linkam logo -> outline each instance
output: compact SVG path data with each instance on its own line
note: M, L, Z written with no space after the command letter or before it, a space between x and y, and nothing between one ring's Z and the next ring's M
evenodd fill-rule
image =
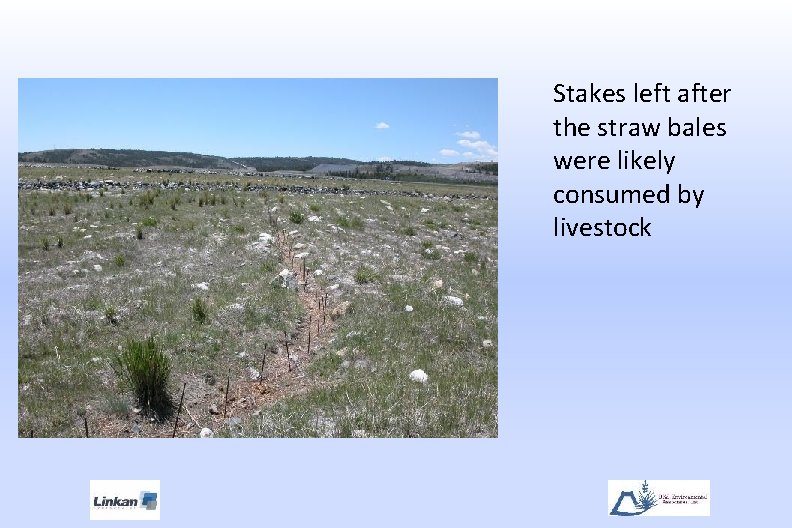
M120 498L118 497L108 498L104 495L100 501L98 496L94 496L93 506L97 508L119 509L140 507L149 510L155 510L157 507L157 492L142 491L139 498Z
M94 501L93 505L96 507L138 507L138 499L120 499L117 497L112 498L114 499L109 499L103 496L101 502L100 502L98 497L94 497Z
M656 505L657 501L654 494L649 488L646 479L642 485L637 500L634 491L622 491L618 499L612 509L609 515L624 516L632 516L641 515ZM622 503L625 498L629 498L631 501L632 511L622 507Z

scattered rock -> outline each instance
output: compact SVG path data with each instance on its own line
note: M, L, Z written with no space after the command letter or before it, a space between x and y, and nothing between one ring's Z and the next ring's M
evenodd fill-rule
M460 307L464 304L462 299L458 297L447 295L443 297L443 299L445 304L452 306Z
M202 428L199 434L200 439L201 438L211 438L215 435L211 429L205 427L203 428Z
M333 284L327 288L328 290L333 291L339 288L339 284Z
M352 366L356 369L367 369L371 366L369 360L365 359L357 359L359 360L355 360Z
M287 269L283 269L273 280L272 283L275 285L279 285L284 288L297 288L297 282L294 273Z
M407 312L411 312L413 311L413 307L410 305L406 305L405 307L405 311Z
M355 438L368 438L368 435L366 431L361 429L357 429L352 431L352 437Z
M426 383L428 380L428 376L422 369L418 369L413 371L409 374L409 378L413 381L421 383Z
M314 272L314 276L319 276L323 275L323 270L319 269L318 269Z
M320 217L316 216L317 215L313 215L309 217L308 216L308 221L313 222L318 222L321 220Z
M218 409L216 405L215 404L211 404L209 408L209 413L212 415L218 415L220 414Z
M132 412L136 414L140 414L142 410L141 408L135 407L132 410Z
M294 255L294 257L299 259L303 259L309 255L309 253L307 252L303 252L299 253Z
M134 423L131 427L131 432L135 434L138 434L142 432L142 428L138 423Z
M349 349L346 347L343 348L338 350L334 353L339 357L344 357Z
M349 308L351 303L348 301L343 301L335 307L333 309L331 312L331 319L335 320L342 316L346 314Z
M209 289L209 284L206 282L203 282L190 285L194 288L200 289L206 291Z
M485 340L482 342L482 346L486 348L493 347L493 342L490 340Z
M293 245L293 249L297 250L302 249L305 247L305 244L301 243L297 243Z
M95 264L93 267L95 271L100 272L103 270L102 266L98 264Z
M443 287L443 281L442 279L438 279L433 282L433 289L439 289Z
M256 369L252 367L248 367L246 370L248 376L251 381L255 381L260 379L261 376L259 371Z
M352 363L348 360L344 360L341 364L340 367L346 369L347 367L348 369L351 364Z
M422 213L426 213L430 211L429 210L428 208L421 208L420 212Z
M232 427L236 426L240 426L242 421L240 417L233 416L226 419L225 422L228 426Z
M289 234L290 236L294 236L299 233L299 230L295 230L297 229L290 231Z
M266 232L262 232L259 236L259 242L263 245L267 246L271 245L274 241L274 237Z

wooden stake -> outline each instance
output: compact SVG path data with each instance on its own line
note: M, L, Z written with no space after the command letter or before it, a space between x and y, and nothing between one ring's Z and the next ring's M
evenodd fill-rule
M307 351L310 356L311 353L310 347L311 343L311 330L309 325L308 332L309 330L308 337Z
M228 395L230 388L230 371L231 369L229 367L227 381L227 385L225 393L224 411L223 415L225 419L226 417L227 411Z
M83 416L84 421L85 435L86 438L89 438L89 432L87 419L87 415L85 413Z
M184 382L183 387L183 389L175 421L174 426L173 435L172 433L172 438L175 438L178 422L181 410L182 410L183 401L186 388L186 382Z

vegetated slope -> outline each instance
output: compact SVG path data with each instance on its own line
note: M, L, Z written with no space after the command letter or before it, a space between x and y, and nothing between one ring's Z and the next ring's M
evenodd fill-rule
M18 153L18 162L25 163L90 165L133 168L148 167L179 167L183 168L265 172L282 171L310 172L318 175L364 179L379 179L401 181L438 181L449 180L497 183L497 162L480 163L434 164L412 161L366 162L346 158L324 157L241 157L231 158L193 153L120 149L57 149L44 151Z
M183 152L175 152L121 149L58 149L36 152L27 152L19 153L18 162L37 163L99 165L122 167L144 167L165 166L216 169L239 169L239 165L223 157Z

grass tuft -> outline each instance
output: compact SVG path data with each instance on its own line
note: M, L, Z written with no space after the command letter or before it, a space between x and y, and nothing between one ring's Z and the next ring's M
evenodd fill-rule
M145 341L129 340L126 344L125 350L115 358L114 369L118 378L132 389L139 405L149 412L154 412L159 418L163 418L171 413L173 406L173 401L168 391L168 386L171 366L169 358L161 351L152 337L148 337Z

